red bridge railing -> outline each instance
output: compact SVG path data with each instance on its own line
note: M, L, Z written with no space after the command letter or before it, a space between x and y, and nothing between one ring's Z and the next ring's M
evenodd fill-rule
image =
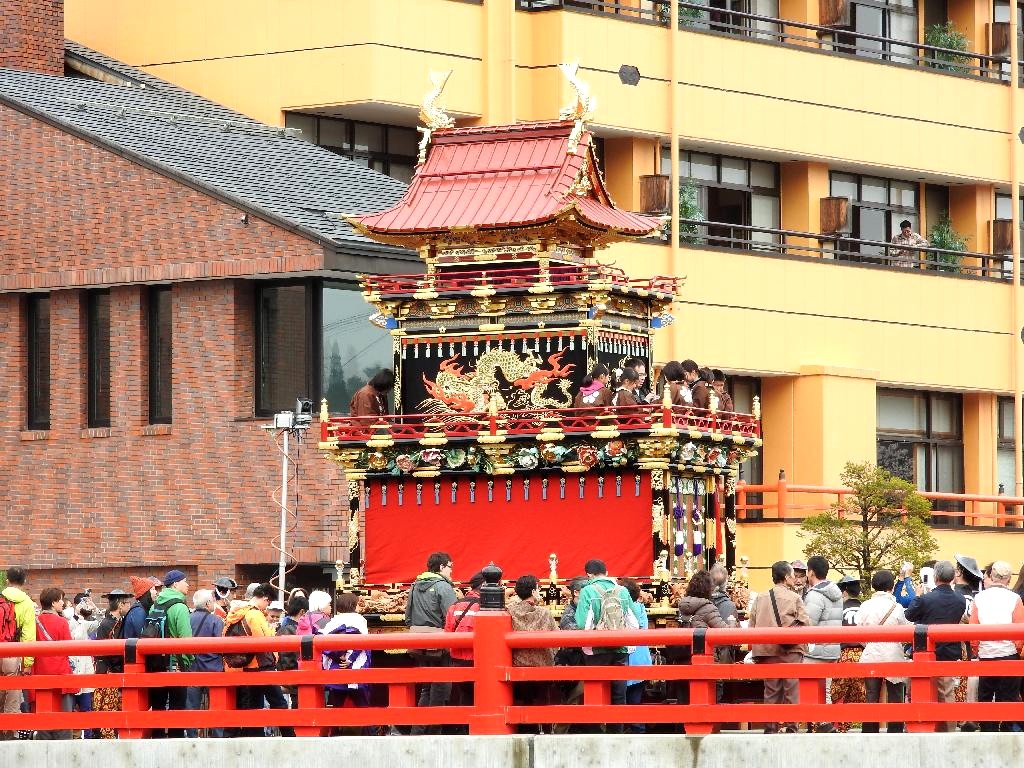
M493 414L479 412L459 414L403 414L380 417L359 417L335 416L321 423L321 442L331 441L363 443L376 436L387 436L396 441L422 439L430 433L440 434L449 439L474 439L483 434L502 434L527 437L535 436L543 430L557 428L568 434L581 434L614 427L621 432L647 432L653 427L668 427L710 434L715 433L744 438L760 438L760 421L752 415L679 406L666 407L656 404L602 408L511 410L500 410Z
M854 493L851 488L789 484L783 475L775 484L754 484L738 483L736 494L737 520L742 521L800 521L810 516L827 511ZM947 527L996 528L1024 531L1024 498L1004 495L962 494L922 491L920 495L933 502L932 525Z
M336 726L468 724L470 734L505 734L524 723L683 723L690 734L708 733L719 724L825 721L840 722L903 722L909 731L932 732L940 721L1013 721L1021 717L1021 703L939 703L935 676L1024 675L1024 661L934 661L934 643L1001 639L1024 643L1024 624L883 627L689 630L677 629L619 632L512 633L510 616L502 611L479 613L473 633L390 634L269 638L222 638L10 643L0 644L0 656L108 655L125 657L124 674L0 677L0 689L35 690L35 713L0 714L0 730L117 729L122 738L140 738L151 728L185 728L291 726L299 736L316 736ZM837 642L902 642L913 648L912 658L902 662L798 664L715 664L714 648L761 643ZM617 645L686 646L693 652L691 664L626 667L517 667L512 664L513 649ZM298 671L145 673L144 657L157 652L291 651L300 654ZM320 655L325 650L356 649L380 651L399 648L473 648L472 667L377 668L329 671L321 670ZM885 675L910 678L908 702L868 704L834 703L825 708L824 678L877 678ZM787 678L799 680L799 704L715 703L717 680L759 680ZM610 680L681 680L688 690L689 704L610 705ZM583 703L521 706L513 699L513 683L527 681L583 681ZM235 710L234 687L253 684L298 686L296 710ZM202 685L210 688L209 711L147 711L146 688ZM121 712L59 713L60 688L121 688L123 704ZM473 686L473 704L416 708L416 685L431 682L465 683ZM366 683L377 688L377 705L365 708L326 708L324 684Z

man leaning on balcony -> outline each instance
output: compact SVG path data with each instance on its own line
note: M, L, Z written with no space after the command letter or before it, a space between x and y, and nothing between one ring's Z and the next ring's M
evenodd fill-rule
M929 245L927 240L917 233L913 232L912 223L908 220L903 220L900 224L900 232L891 239L892 246L910 246L921 247ZM894 266L912 268L920 264L921 252L908 247L890 249L890 263Z
M971 605L969 624L991 624L1004 625L1014 623L1024 623L1024 606L1019 596L1008 588L1013 569L1006 561L995 561L986 577L984 590L977 595ZM978 692L978 702L1013 702L1019 699L1021 675L1007 675L1003 676L980 676ZM1019 659L1022 645L1021 640L982 640L971 643L981 661L1015 661ZM981 731L995 731L1000 729L1000 722L982 722Z

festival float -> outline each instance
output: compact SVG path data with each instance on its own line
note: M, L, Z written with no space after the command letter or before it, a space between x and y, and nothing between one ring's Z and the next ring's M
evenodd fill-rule
M347 218L361 233L381 242L417 250L425 266L422 274L364 276L363 296L375 310L370 319L392 334L396 380L393 415L374 417L329 416L326 400L321 405L319 448L344 471L348 489L350 562L338 564L348 585L362 588L366 611L399 623L404 605L403 587L421 572L430 551L448 551L462 580L493 560L510 580L529 572L545 578L555 613L566 595L564 577L579 574L588 558L605 559L612 574L633 576L643 583L652 615L675 613L668 603L690 572L716 559L735 559L735 523L723 503L734 491L740 463L755 454L761 443L758 415L719 412L714 396L709 410L671 405L667 390L655 402L626 407L572 408L581 380L597 362L616 370L629 358L640 358L653 371L652 334L673 322L671 308L684 280L675 276L633 278L621 267L599 261L596 254L611 243L660 235L664 220L618 209L607 192L588 126L594 100L572 66L562 65L577 98L556 120L500 126L457 127L438 102L448 74L438 76L420 114L425 125L417 170L402 200L387 210Z

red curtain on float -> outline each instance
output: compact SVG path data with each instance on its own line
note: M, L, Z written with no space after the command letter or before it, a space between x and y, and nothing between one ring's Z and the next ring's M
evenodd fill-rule
M530 572L542 579L549 575L548 556L554 552L559 559L558 572L562 579L582 574L586 560L597 557L607 563L610 575L643 575L651 572L653 560L649 474L611 473L603 475L551 475L511 478L495 477L489 492L487 477L477 477L473 489L469 478L368 480L365 489L365 581L371 584L411 581L424 570L429 553L445 550L453 557L455 581L464 581L492 560L501 567L507 580ZM548 477L546 490L542 478Z

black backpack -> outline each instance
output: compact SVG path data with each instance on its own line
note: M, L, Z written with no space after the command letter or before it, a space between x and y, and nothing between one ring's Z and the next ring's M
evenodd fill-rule
M140 639L161 638L167 637L166 628L168 611L175 605L185 605L184 601L176 597L164 603L154 604L146 618L140 633ZM145 664L147 672L167 672L170 668L170 655L164 654L160 655L146 655Z
M232 668L246 668L255 658L255 653L223 653L222 658L225 666ZM250 637L251 633L245 620L244 612L235 622L227 625L224 631L224 637Z

